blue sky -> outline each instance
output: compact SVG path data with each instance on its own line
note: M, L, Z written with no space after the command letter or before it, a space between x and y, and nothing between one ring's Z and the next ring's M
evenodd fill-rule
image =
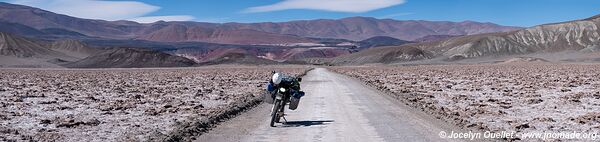
M113 20L131 20L143 22L150 22L158 20L175 21L187 20L209 22L241 22L245 23L256 22L275 22L310 19L335 19L356 16L362 16L403 20L463 21L467 20L483 22L490 22L505 25L529 27L540 24L567 21L585 18L600 14L600 0L114 0L110 1L90 0L2 0L2 1L33 6L59 13L83 18Z

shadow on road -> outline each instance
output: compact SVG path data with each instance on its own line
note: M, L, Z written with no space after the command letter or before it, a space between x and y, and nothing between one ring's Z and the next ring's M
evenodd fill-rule
M284 122L283 127L306 127L320 125L326 125L335 121L331 120L318 120L316 121L287 121L287 123L285 123Z

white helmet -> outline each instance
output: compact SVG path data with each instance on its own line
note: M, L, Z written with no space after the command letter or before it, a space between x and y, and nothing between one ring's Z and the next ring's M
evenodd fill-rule
M281 81L283 77L283 75L279 73L274 73L276 74L273 74L272 78L272 82L275 84L279 84Z

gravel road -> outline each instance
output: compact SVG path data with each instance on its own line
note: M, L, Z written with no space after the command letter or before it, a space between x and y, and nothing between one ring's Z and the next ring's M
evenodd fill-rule
M221 124L209 132L196 138L195 141L411 141L415 142L422 141L447 141L451 139L442 139L437 135L442 131L449 132L462 130L458 127L443 122L418 110L411 108L376 90L366 86L358 80L332 72L322 68L317 68L306 75L303 79L301 86L306 95L301 101L298 109L293 111L286 110L287 124L279 124L274 128L269 126L269 116L271 105L265 103L239 116Z

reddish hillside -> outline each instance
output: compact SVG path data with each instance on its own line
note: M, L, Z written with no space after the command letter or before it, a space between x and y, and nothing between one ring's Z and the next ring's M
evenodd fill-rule
M142 35L139 39L154 41L171 42L184 42L195 41L216 43L229 44L270 44L293 43L309 43L314 41L309 39L296 36L288 35L283 35L264 32L257 31L253 30L232 30L218 29L204 28L199 26L195 27L191 27L177 24L173 24L159 29L157 31L151 32L145 35Z
M336 20L329 20L325 19L319 20L307 20L276 23L254 23L250 24L232 23L228 23L223 25L232 28L251 29L274 33L285 34L289 34L307 37L332 38L337 38L355 40L362 40L376 36L387 36L404 40L414 40L429 35L468 35L484 33L508 31L516 30L521 28L515 27L503 26L491 23L483 23L470 21L460 22L432 21L413 20L403 21L388 19L378 19L367 17L352 17Z

